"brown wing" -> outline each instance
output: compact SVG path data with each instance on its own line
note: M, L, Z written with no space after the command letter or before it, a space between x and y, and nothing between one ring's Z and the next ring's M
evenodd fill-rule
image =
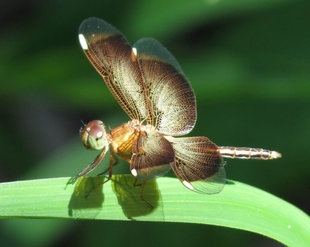
M134 141L132 149L133 154L131 159L130 166L131 174L138 178L146 180L165 175L170 169L170 164L174 159L174 153L173 149L171 145L157 130L148 129L140 132L138 138Z
M176 175L187 188L200 193L212 194L220 192L222 190L225 183L225 174L224 165L217 146L206 137L195 137L175 138L169 137L168 139L172 144L175 154L175 159L172 168Z
M179 65L176 60L164 46L156 40L148 38L144 38L137 41L134 45L143 76L148 107L149 113L148 111L147 123L156 127L161 134L174 136L188 134L193 128L196 121L196 103L194 93L188 81L185 77Z
M124 36L115 28L103 20L96 18L88 18L81 23L79 30L79 37L80 43L87 57L92 64L103 78L111 92L121 106L130 118L141 120L146 118L147 112L145 97L143 93L144 89L142 82L142 78L140 69L134 53L132 52L132 48L128 43Z

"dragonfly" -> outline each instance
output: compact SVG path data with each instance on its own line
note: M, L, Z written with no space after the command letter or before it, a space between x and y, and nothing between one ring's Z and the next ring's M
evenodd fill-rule
M74 181L96 169L110 149L110 165L104 173L109 172L109 175L105 182L111 180L113 167L118 163L118 157L130 163L130 172L137 179L147 181L164 175L171 169L184 186L193 191L208 194L218 193L223 189L226 177L223 158L229 158L271 160L282 157L280 153L260 148L218 146L206 137L179 137L189 133L194 128L197 117L197 109L194 91L176 59L159 41L151 38L141 38L132 47L128 42L123 34L117 29L102 19L91 17L82 22L79 29L79 42L87 58L104 80L108 88L121 107L127 114L131 120L113 129L108 133L103 122L99 120L90 121L81 128L80 134L83 145L88 149L100 151L99 155L75 177Z

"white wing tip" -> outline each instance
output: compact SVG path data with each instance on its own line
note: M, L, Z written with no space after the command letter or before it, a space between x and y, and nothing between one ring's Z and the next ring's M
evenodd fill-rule
M131 174L135 177L137 177L137 170L135 169L131 169Z
M83 50L88 50L88 46L85 38L83 34L79 34L79 41L81 46Z
M184 186L191 190L194 190L194 187L188 182L184 180L183 182L182 182Z
M135 56L137 56L137 49L133 47L132 50Z

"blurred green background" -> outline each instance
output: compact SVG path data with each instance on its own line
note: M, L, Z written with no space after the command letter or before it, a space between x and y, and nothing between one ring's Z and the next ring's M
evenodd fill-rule
M113 128L129 120L109 92L101 78L88 62L78 43L77 32L80 23L87 17L94 16L104 19L122 31L131 44L143 37L152 37L158 39L175 55L196 92L198 109L198 122L191 135L204 135L219 145L260 147L280 151L283 155L283 159L272 161L227 160L227 178L240 181L261 188L294 204L309 214L310 210L309 193L309 177L310 167L307 155L310 136L310 31L310 1L268 0L221 0L189 1L185 0L131 1L108 0L96 1L21 1L15 0L0 2L0 75L1 151L0 182L74 175L96 156L96 152L89 152L84 149L79 139L80 120L87 122L93 119L100 119ZM215 246L282 246L277 242L252 233L213 226L165 223L97 221L39 220L1 220L0 225L0 241L2 246L93 246L98 245L137 246L192 246L196 245ZM116 172L127 172L128 166L120 166Z

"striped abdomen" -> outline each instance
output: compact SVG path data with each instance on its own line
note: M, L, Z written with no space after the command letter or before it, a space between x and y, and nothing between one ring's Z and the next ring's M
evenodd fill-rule
M251 159L259 159L266 160L280 158L281 154L277 152L259 148L238 147L220 146L219 151L222 157L227 158Z

